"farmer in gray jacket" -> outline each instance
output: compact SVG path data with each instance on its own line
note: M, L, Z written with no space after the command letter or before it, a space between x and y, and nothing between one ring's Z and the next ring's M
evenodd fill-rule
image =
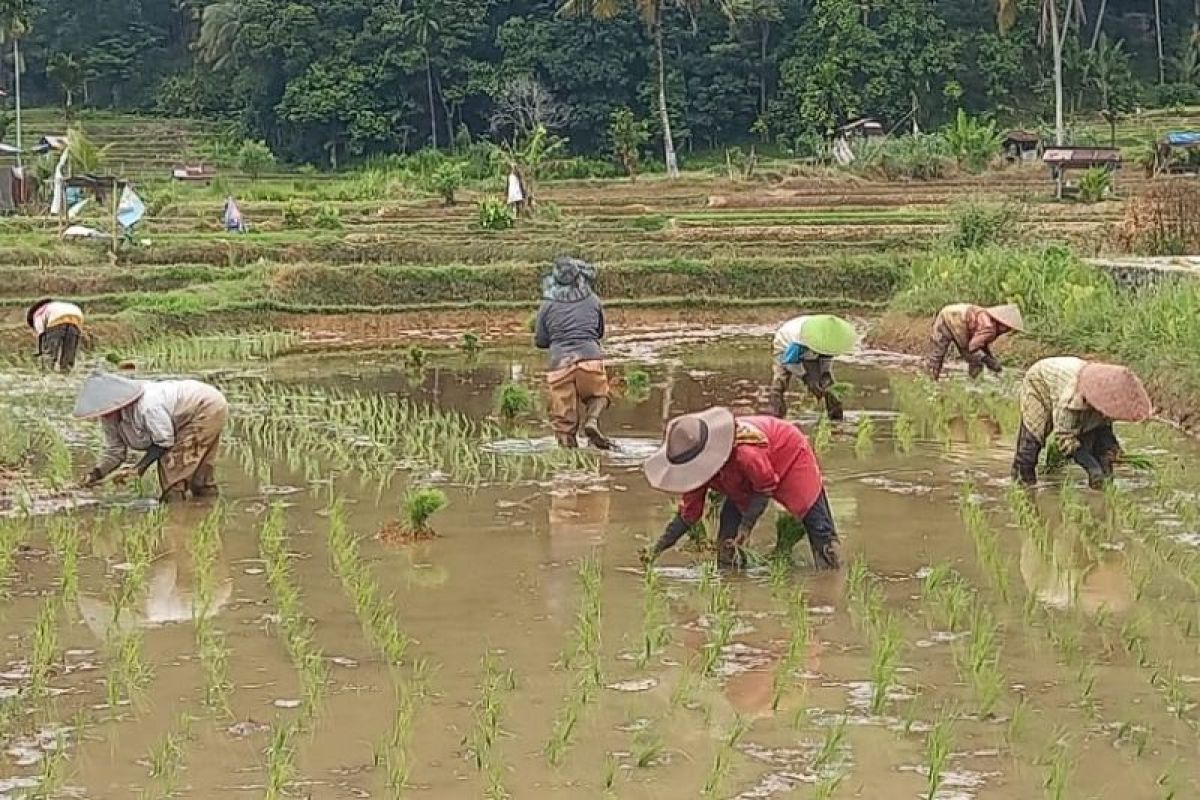
M543 279L543 301L537 316L535 330L536 347L551 351L547 379L549 389L551 424L560 447L577 448L577 436L580 426L579 406L584 408L582 429L590 444L599 449L612 449L612 443L599 429L599 418L609 404L609 389L601 341L605 333L603 306L593 290L596 272L593 266L575 258L559 257L554 262L552 273Z

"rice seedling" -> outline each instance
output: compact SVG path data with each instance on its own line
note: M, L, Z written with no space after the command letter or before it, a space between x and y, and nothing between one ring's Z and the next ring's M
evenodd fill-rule
M978 603L973 610L971 621L971 632L965 649L959 648L960 659L964 664L975 696L978 715L986 718L992 714L1003 690L1003 678L1000 668L1001 658L999 648L998 624L991 612Z
M264 796L267 800L280 800L287 796L289 786L298 775L295 760L296 750L293 741L294 731L291 725L277 719L271 728L268 744L265 753L265 768L266 778Z
M875 422L869 414L864 413L859 418L856 427L855 443L854 448L856 456L861 459L868 457L874 452Z
M340 497L334 497L326 510L329 521L328 538L332 568L341 583L344 592L352 601L361 626L368 639L389 665L399 665L403 660L411 641L402 631L390 600L383 597L378 584L362 560L358 540L350 531L346 521L343 502Z
M414 373L420 373L427 367L429 359L428 352L420 346L415 344L410 346L406 353L405 360L406 369Z
M51 543L61 562L59 578L59 593L65 605L73 604L78 595L79 567L79 547L80 535L78 523L73 517L60 516L51 521L48 533Z
M58 615L61 604L56 598L47 598L43 603L34 624L32 641L29 652L30 693L34 697L40 697L45 693L47 681L57 661L58 649Z
M988 523L986 513L977 498L974 484L967 480L961 485L959 504L960 514L965 526L975 545L977 559L987 575L992 586L1000 596L1002 601L1007 602L1009 598L1009 581L1007 564L1000 551L999 538Z
M870 709L873 714L881 713L887 701L889 692L896 684L903 638L900 628L891 614L886 614L873 625L873 638L871 644L871 656L872 660L870 672L872 685Z
M1023 739L1028 729L1030 712L1026 697L1022 696L1013 708L1005 729L1005 740L1011 749Z
M203 702L206 706L216 712L229 714L228 698L233 688L229 674L230 652L223 633L216 629L210 617L198 615L195 619L196 643L205 677Z
M520 418L528 416L534 408L534 398L528 387L523 384L511 381L499 387L496 396L496 411L505 423L510 425Z
M648 726L636 733L634 739L633 760L636 767L640 769L645 769L657 765L661 760L665 752L665 744L662 736Z
M732 588L727 584L722 583L715 586L709 601L710 633L709 637L701 649L699 673L704 676L710 675L718 664L723 651L732 641L733 633L737 625L736 606Z
M703 797L712 798L720 796L723 785L732 767L732 761L737 745L749 728L749 723L742 718L738 716L722 741L708 772L701 793Z
M824 735L821 742L813 756L810 765L811 771L818 774L823 773L840 761L846 747L847 731L847 717L843 714L830 724L824 725Z
M846 777L845 772L840 770L832 774L827 775L819 779L814 785L811 797L815 800L830 800L834 795Z
M68 753L66 732L60 728L55 735L54 746L43 753L36 785L28 795L34 800L50 800L59 796L65 785L67 774L67 765Z
M915 423L911 417L904 413L900 413L895 420L893 427L893 440L895 452L905 455L911 453L914 447L917 435Z
M149 764L151 777L158 780L164 797L174 794L179 771L183 768L186 741L190 738L191 719L186 713L181 715L175 728L167 732L161 740L152 746L147 759Z
M408 490L404 497L404 510L409 532L414 536L425 537L434 535L428 521L433 515L446 507L448 501L445 493L439 489L431 487L415 487Z
M279 618L280 630L294 666L299 673L302 695L302 718L310 721L317 713L328 679L328 666L323 655L314 643L315 633L312 622L303 614L299 591L293 579L286 549L287 537L282 505L273 504L261 529L259 537L260 554L266 567L267 582L272 591Z
M628 366L624 372L624 379L626 396L639 402L649 396L651 385L651 378L648 372L636 366Z
M925 749L927 781L926 800L934 800L943 783L945 770L951 754L953 743L953 729L955 718L953 712L942 712L926 736Z
M603 682L601 655L601 588L602 576L600 560L594 556L582 559L578 573L582 594L570 645L560 658L560 666L575 672L569 692L556 716L551 736L544 748L544 753L552 766L559 766L572 742L580 715Z
M562 706L556 716L551 736L544 748L543 752L551 766L557 767L561 765L566 752L570 746L585 700L581 699L579 692L573 692L566 703Z
M475 707L475 725L466 742L468 751L472 756L477 768L482 771L493 765L496 759L494 748L501 734L500 719L503 709L503 692L512 689L515 683L511 669L502 669L494 653L487 651L482 660L483 673L480 698Z
M922 593L924 601L934 617L951 632L958 631L970 616L972 601L971 591L962 577L947 564L941 563L931 568L923 580Z
M827 416L822 415L814 431L811 441L811 445L814 452L818 455L822 455L829 451L832 443L833 430L832 423Z
M9 583L15 571L18 549L25 537L27 528L12 520L0 519L0 598L8 597Z
M397 708L385 739L376 747L375 766L384 768L386 786L390 791L390 796L394 798L402 797L407 787L412 765L410 750L410 744L416 708L415 700L418 695L405 687L399 687L397 694Z
M1072 759L1069 748L1069 744L1064 735L1059 737L1048 747L1048 752L1043 755L1042 761L1044 769L1044 776L1043 783L1044 795L1047 800L1064 800L1069 796L1068 789L1070 776L1072 769Z
M473 359L477 358L482 349L481 339L479 335L472 331L467 331L463 333L461 341L461 349L468 359Z
M670 641L669 601L666 589L659 574L651 566L646 569L643 584L642 611L642 644L638 651L637 664L639 668L645 668L648 663L659 654Z
M777 665L773 681L771 707L772 711L778 711L785 690L789 682L795 680L795 673L804 666L808 653L811 635L811 628L807 603L802 589L798 587L789 603L788 610L789 634L788 647Z
M1177 672L1173 663L1168 663L1164 668L1154 671L1150 677L1150 683L1161 693L1169 711L1179 719L1185 719L1188 712L1193 706L1184 689L1184 682Z
M55 491L62 491L73 483L73 466L71 454L61 435L53 428L47 424L42 427L43 448L46 454L45 479L50 488Z

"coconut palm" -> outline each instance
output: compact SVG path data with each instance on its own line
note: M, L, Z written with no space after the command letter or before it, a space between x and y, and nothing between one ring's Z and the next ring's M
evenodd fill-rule
M1051 40L1054 68L1055 102L1055 145L1062 146L1065 141L1063 70L1063 49L1072 23L1082 25L1085 17L1082 0L1065 0L1065 6L1060 17L1059 0L1040 0L1041 23L1039 29L1039 43L1044 44L1047 38ZM997 18L1001 32L1006 32L1015 22L1018 6L1017 0L997 0Z
M664 147L664 154L668 177L677 179L679 172L671 130L666 90L666 73L663 30L664 14L672 7L681 9L694 16L704 4L705 0L632 0L632 4L653 39L657 65L658 102ZM590 16L599 19L610 19L621 13L626 5L620 0L564 0L559 12L570 15ZM732 7L727 0L717 0L722 12L732 20L733 14Z
M1159 69L1159 84L1165 84L1165 65L1163 43L1163 34L1161 8L1161 0L1154 0L1154 10L1157 50L1158 65Z
M430 121L431 146L436 149L438 145L438 136L435 105L434 76L432 61L432 51L433 43L440 31L437 9L428 0L418 0L403 19L403 30L413 37L421 48L424 56Z
M16 112L16 144L19 150L22 142L21 102L21 93L20 78L24 65L20 50L20 39L29 31L29 0L0 0L0 44L11 44L12 49L13 71ZM19 165L21 158L19 152L17 158Z
M83 64L73 54L65 53L55 53L48 61L46 71L47 76L58 84L64 93L64 110L67 123L70 123L75 94L82 91L86 78L86 71Z
M241 3L237 0L225 0L205 6L201 14L201 22L200 33L196 48L203 60L216 70L235 64L237 41L241 26Z

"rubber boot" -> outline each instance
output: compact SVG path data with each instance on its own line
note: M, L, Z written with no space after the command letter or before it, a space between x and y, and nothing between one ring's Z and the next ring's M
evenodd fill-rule
M836 399L832 393L827 390L824 396L825 404L828 416L831 421L842 421L844 418L844 409L841 403Z
M577 438L575 434L559 433L555 435L558 446L563 449L576 449L578 446Z
M842 562L840 551L840 543L836 538L818 539L810 536L810 545L813 553L814 565L817 570L836 570L841 568Z
M599 418L609 404L608 398L599 397L589 399L586 405L586 412L583 424L583 431L590 444L598 450L611 450L615 448L612 441L602 433L599 427Z
M1037 483L1037 465L1043 445L1022 423L1019 431L1016 450L1012 470L1012 477L1026 485L1033 485Z

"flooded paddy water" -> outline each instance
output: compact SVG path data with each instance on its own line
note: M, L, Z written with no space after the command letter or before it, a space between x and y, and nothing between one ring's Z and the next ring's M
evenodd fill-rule
M770 369L764 341L739 330L707 332L681 350L673 334L614 343L614 375L640 368L650 376L649 390L627 389L604 420L623 452L560 457L535 412L512 423L493 420L497 387L516 378L538 391L540 359L527 348L492 347L473 359L432 353L421 371L406 367L404 351L312 354L206 373L233 401L233 422L220 463L221 504L176 504L160 515L129 486L103 490L69 517L31 496L0 525L0 797L61 797L560 797L1179 798L1200 796L1194 763L1200 741L1199 480L1182 467L1199 452L1193 443L1158 424L1120 430L1128 448L1150 455L1155 471L1121 470L1115 493L1091 493L1068 467L1031 495L1009 489L1007 477L1016 425L1012 376L976 392L958 373L935 392L901 359L868 353L836 370L854 388L843 424L818 423L812 405L795 394L798 419L818 447L847 565L839 574L812 572L806 543L795 546L792 565L769 560L746 572L720 575L704 552L683 544L645 574L636 554L670 519L671 500L648 489L638 469L670 415L720 402L744 411L761 406ZM3 379L4 403L18 419L49 418L83 472L97 431L67 420L73 382L18 374ZM438 537L408 545L384 545L373 534L402 515L404 489L414 482L442 487L450 504L431 519ZM775 539L775 511L758 526L752 546L769 554Z

